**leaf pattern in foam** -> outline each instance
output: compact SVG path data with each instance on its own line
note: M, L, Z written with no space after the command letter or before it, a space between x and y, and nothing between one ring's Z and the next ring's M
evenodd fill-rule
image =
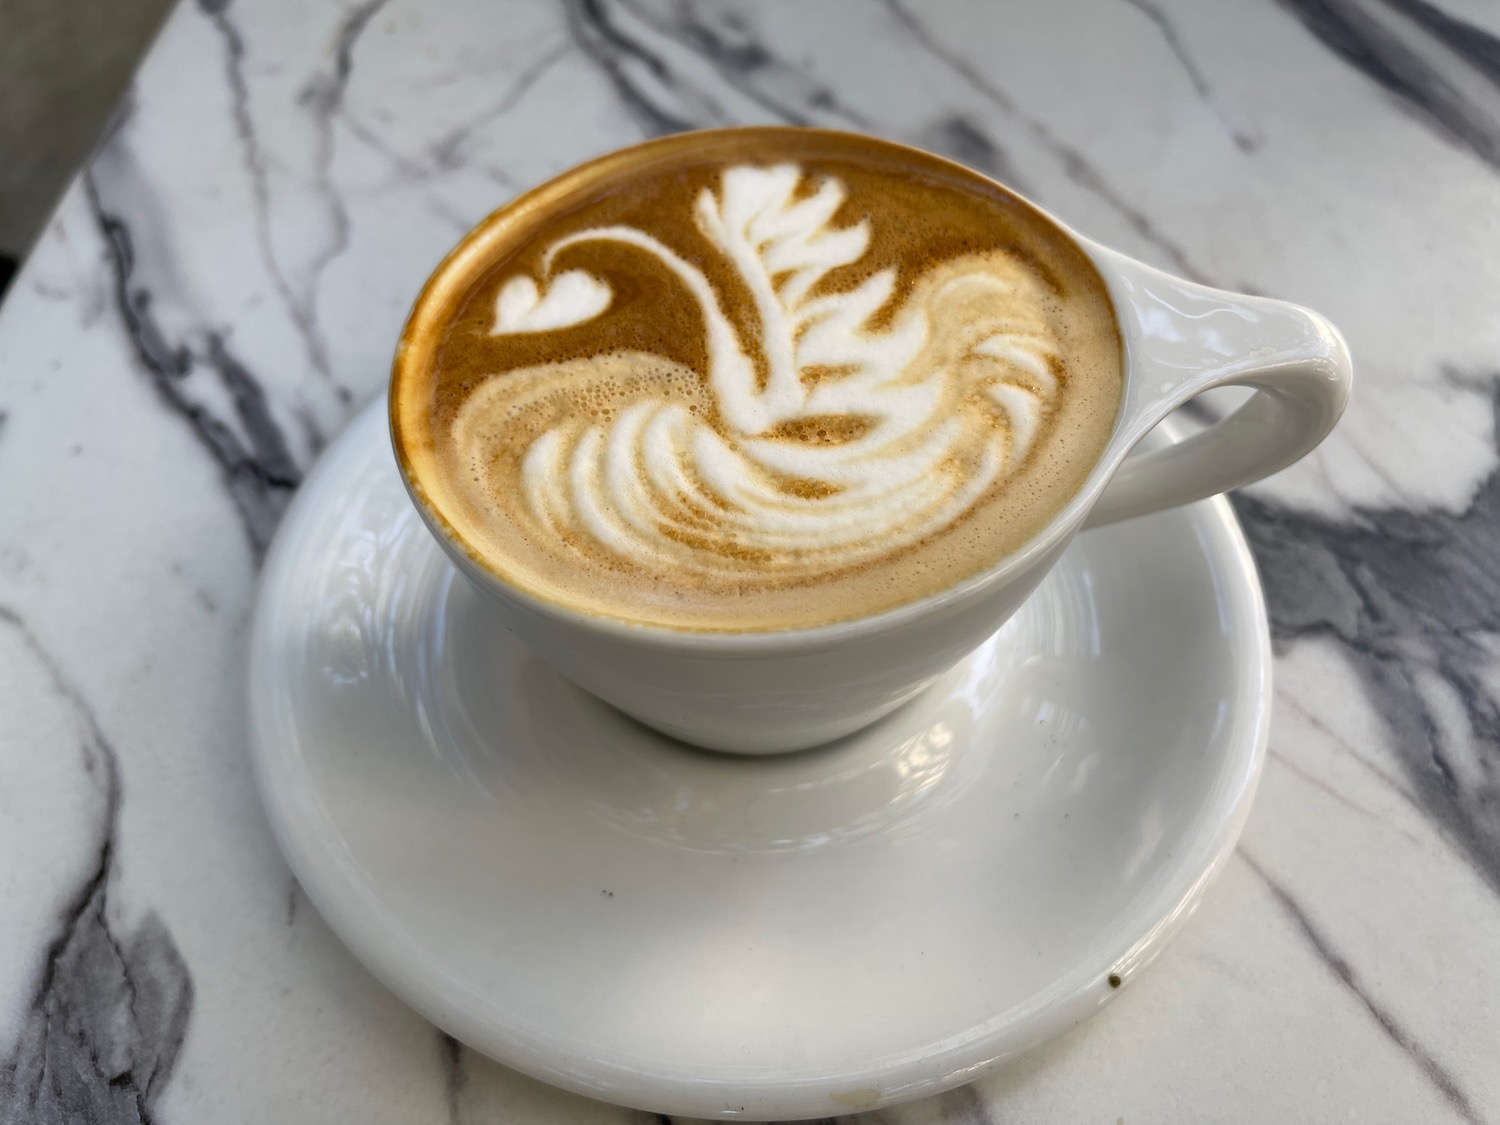
M807 198L795 199L803 175L795 164L765 167L740 166L725 171L719 196L705 188L695 203L699 229L732 263L752 295L762 327L761 350L769 373L765 390L759 396L765 430L809 412L811 395L802 380L802 370L815 365L844 369L845 392L866 391L899 375L922 345L919 316L909 317L896 331L871 335L862 331L870 316L889 299L894 285L894 271L881 271L850 292L808 298L811 291L830 271L858 261L868 250L871 234L867 220L845 227L833 227L834 216L847 198L838 180L825 178ZM824 394L825 399L836 401L848 395Z
M1052 367L1059 343L1038 308L1036 281L1022 264L1001 255L975 255L938 266L919 280L885 329L870 330L871 319L894 295L896 271L882 269L847 291L813 293L832 270L860 261L870 247L870 224L834 225L847 194L839 180L827 177L798 199L805 178L795 165L730 167L693 202L698 231L731 265L756 305L766 377L763 388L713 285L699 268L643 230L627 226L591 228L558 239L543 257L544 272L565 247L592 241L624 243L651 254L676 275L700 308L707 335L706 384L727 427L722 433L672 402L642 401L627 406L610 421L578 416L539 436L523 460L524 487L537 520L567 538L579 531L605 551L638 564L731 575L752 568L813 573L869 561L916 541L960 518L994 482L1023 462L1059 389ZM548 319L575 323L607 311L610 290L604 282L574 269L554 280L544 294L529 278L511 279L502 290L510 331L542 330ZM786 426L839 416L864 420L856 437L833 443L787 440ZM511 394L501 387L472 399L466 411ZM1001 433L985 420L987 408L1009 419ZM819 481L815 496L787 485ZM586 363L567 378L589 379Z

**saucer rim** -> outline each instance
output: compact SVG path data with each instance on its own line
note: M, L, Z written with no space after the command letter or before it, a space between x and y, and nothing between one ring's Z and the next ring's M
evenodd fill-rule
M294 528L338 493L339 467L381 436L371 419L381 405L377 400L331 445L289 507L263 567L250 629L247 701L253 774L274 836L304 891L335 934L376 977L423 1017L471 1047L522 1073L582 1095L652 1112L712 1118L793 1118L872 1109L936 1093L973 1080L1082 1023L1155 959L1181 928L1228 859L1250 812L1268 742L1272 683L1272 654L1264 594L1247 540L1225 496L1189 504L1186 514L1210 531L1208 554L1219 556L1223 574L1232 581L1233 646L1241 651L1234 664L1233 691L1247 717L1223 737L1224 773L1198 813L1203 825L1181 858L1162 864L1162 884L1120 915L1134 922L1097 962L1080 956L1074 968L1016 1007L917 1050L877 1058L859 1071L723 1072L718 1076L643 1071L619 1053L578 1055L578 1044L505 1023L431 965L361 880L337 874L359 866L313 796L317 789L294 784L283 767L302 761L291 749L295 726L288 697L269 688L274 671L273 608L302 556L293 553Z

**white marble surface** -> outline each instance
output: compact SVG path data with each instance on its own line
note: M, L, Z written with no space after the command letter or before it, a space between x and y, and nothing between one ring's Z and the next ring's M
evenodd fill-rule
M244 631L259 555L302 471L357 405L380 392L400 320L427 270L467 226L516 191L592 154L668 128L784 119L868 129L951 153L1011 182L1089 234L1180 273L1302 301L1329 314L1350 339L1360 380L1352 410L1320 454L1238 501L1264 573L1280 655L1270 761L1238 855L1175 945L1093 1022L976 1086L879 1115L888 1122L1500 1121L1500 478L1496 455L1500 314L1500 10L1482 0L1073 1L1051 5L933 3L484 2L185 2L168 23L98 154L74 185L0 311L0 1122L611 1122L641 1115L557 1093L457 1047L372 982L302 899L273 845L251 786L243 732Z

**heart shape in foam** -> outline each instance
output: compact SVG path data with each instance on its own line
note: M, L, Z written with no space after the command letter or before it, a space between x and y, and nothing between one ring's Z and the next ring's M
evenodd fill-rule
M583 323L603 313L611 302L612 294L608 285L583 270L563 271L550 281L544 293L532 278L522 275L515 276L501 288L496 301L495 331L509 333L530 333L551 331Z

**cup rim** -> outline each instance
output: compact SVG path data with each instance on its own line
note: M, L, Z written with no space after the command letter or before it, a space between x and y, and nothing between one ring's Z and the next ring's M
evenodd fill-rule
M1083 255L1098 277L1114 317L1120 340L1122 384L1130 382L1131 348L1111 272L1101 259L1105 250L1014 189L969 166L912 145L854 131L787 125L746 125L687 131L650 139L589 159L502 204L476 223L434 269L414 301L397 345L387 394L390 438L401 479L423 522L461 569L497 594L538 615L577 628L660 649L723 655L767 654L785 649L799 651L881 635L980 595L1026 569L1079 526L1133 441L1121 444L1127 397L1123 389L1105 448L1074 495L1023 545L981 570L932 593L877 612L817 625L751 630L686 628L582 611L529 590L491 567L466 543L428 496L410 465L400 422L400 390L414 336L429 323L424 310L443 303L436 299L465 282L471 274L465 269L501 237L498 219L539 206L577 181L646 152L670 149L708 139L759 132L854 138L951 167L964 175L980 177L1054 228Z

